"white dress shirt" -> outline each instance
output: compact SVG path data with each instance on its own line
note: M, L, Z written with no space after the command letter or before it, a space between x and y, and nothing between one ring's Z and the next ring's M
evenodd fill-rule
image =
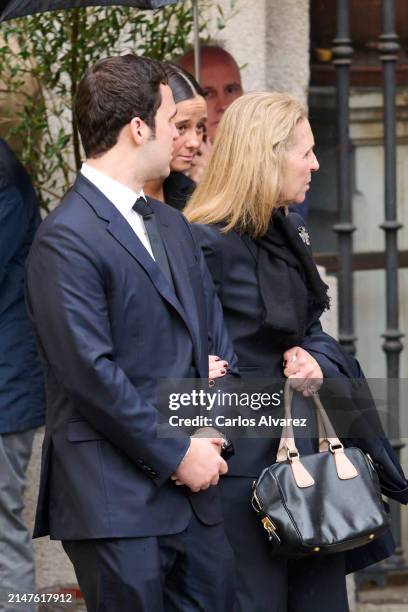
M143 190L137 193L114 179L85 163L81 166L81 173L103 193L112 203L126 220L151 256L154 260L153 254L148 236L142 216L133 210L133 206L139 197L146 199Z

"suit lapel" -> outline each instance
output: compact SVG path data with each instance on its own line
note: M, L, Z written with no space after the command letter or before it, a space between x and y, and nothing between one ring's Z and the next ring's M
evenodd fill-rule
M102 192L83 176L79 175L73 187L88 203L99 217L107 221L107 230L111 235L143 268L162 297L173 306L183 320L194 342L195 338L194 329L183 307L166 278L148 252L126 220ZM180 282L180 275L175 272L175 256L179 261L183 257L169 253L169 263L175 279L176 288L185 284ZM171 243L175 237L170 235L167 242ZM169 245L165 244L166 250Z
M172 227L168 221L163 219L160 213L160 207L168 205L160 203L154 207L157 217L159 230L163 240L167 255L177 295L185 314L185 321L192 337L197 359L199 361L200 351L199 341L200 337L200 324L198 318L198 311L196 303L197 298L192 285L187 265L187 260L181 242L177 238L177 227Z

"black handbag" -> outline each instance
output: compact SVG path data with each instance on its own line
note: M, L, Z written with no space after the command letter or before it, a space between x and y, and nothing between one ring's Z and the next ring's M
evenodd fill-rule
M270 541L273 555L295 558L348 551L370 542L386 531L390 525L390 518L384 507L381 494L379 480L371 459L358 448L345 448L338 438L317 394L313 396L316 409L320 452L300 457L295 444L293 428L290 420L293 391L288 380L284 392L285 410L285 425L283 429L277 455L277 462L264 469L253 486L252 504L260 519Z

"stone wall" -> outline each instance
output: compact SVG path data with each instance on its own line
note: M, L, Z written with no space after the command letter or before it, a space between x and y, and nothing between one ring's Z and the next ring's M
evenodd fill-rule
M299 0L271 1L266 0L266 24L267 28L266 47L266 88L289 92L306 102L309 80L309 0Z
M218 34L214 31L214 35L225 42L226 49L232 53L242 68L242 77L245 90L267 90L288 91L306 102L309 79L309 0L255 0L237 0L238 14L228 21L226 28ZM221 0L220 4L224 6L227 14L229 9L229 0Z

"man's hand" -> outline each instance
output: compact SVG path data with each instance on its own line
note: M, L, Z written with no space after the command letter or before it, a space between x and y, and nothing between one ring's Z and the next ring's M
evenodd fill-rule
M199 184L201 180L208 163L210 154L212 149L212 145L209 141L205 142L203 141L198 151L194 157L190 168L187 174L195 183Z
M227 373L228 362L215 355L209 355L209 379L212 380L216 378L222 377L226 375Z
M285 352L283 356L284 362L284 375L291 380L291 384L293 388L302 393L305 397L309 397L319 389L323 381L323 373L317 361L305 350L300 347L295 346Z
M219 480L219 476L227 473L228 469L227 463L220 456L221 448L224 442L224 438L206 438L192 437L190 440L190 446L188 451L171 478L178 485L186 485L191 491L196 492L207 489L211 485L216 485Z

